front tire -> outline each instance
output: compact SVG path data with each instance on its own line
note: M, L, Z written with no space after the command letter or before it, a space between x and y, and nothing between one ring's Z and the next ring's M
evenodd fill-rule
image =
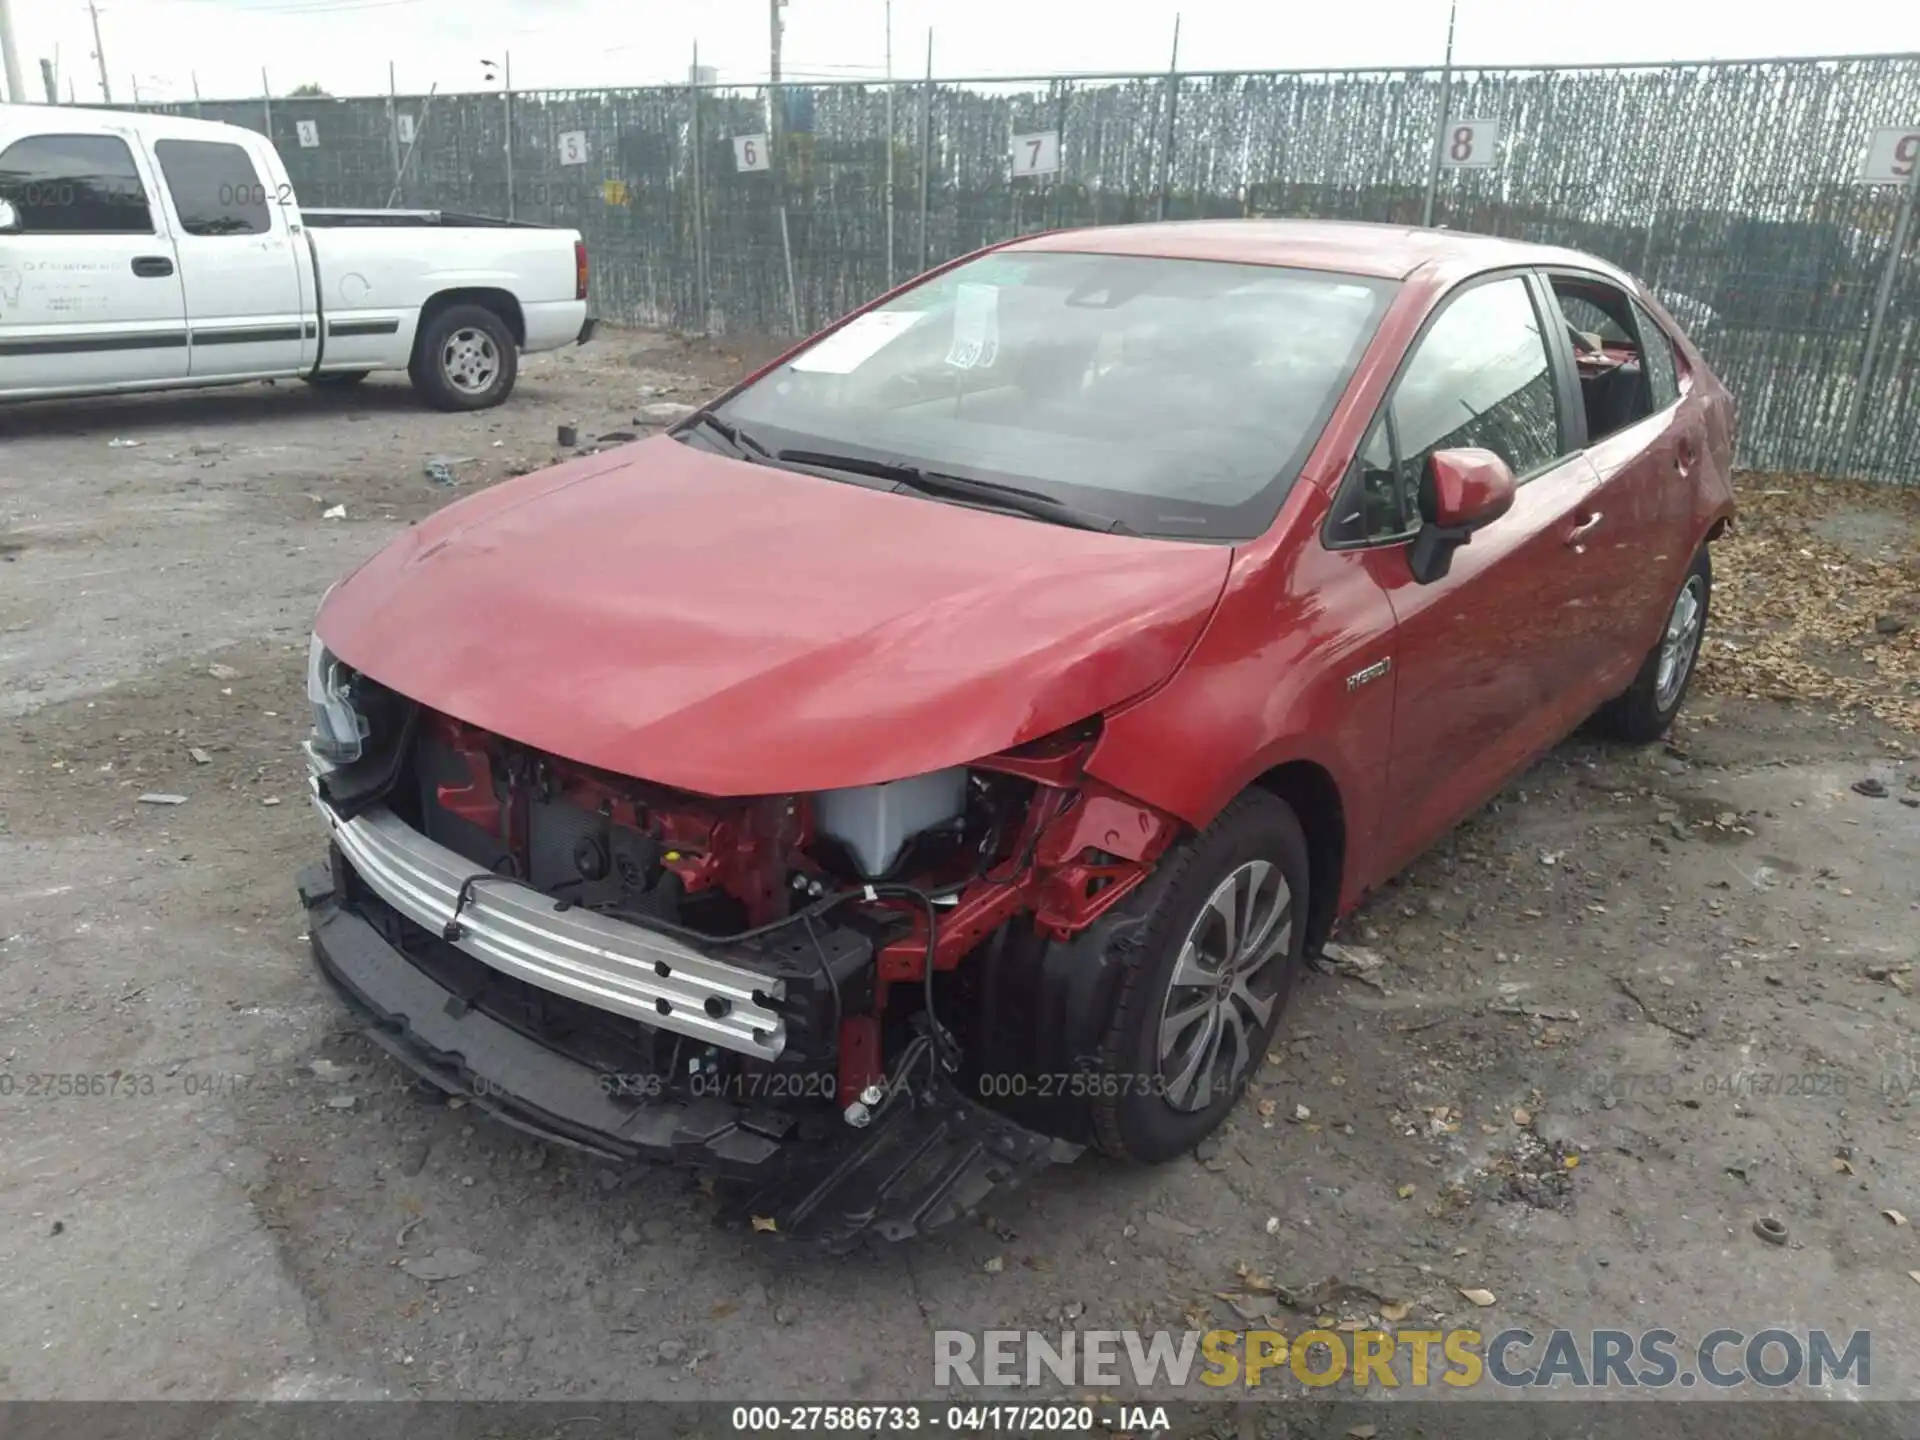
M1032 1128L1124 1159L1157 1164L1189 1150L1224 1122L1266 1052L1303 962L1309 899L1308 846L1292 808L1269 792L1251 789L1228 806L1207 829L1170 849L1142 887L1072 941L989 943L966 967L969 1067L976 1097Z
M1709 550L1704 544L1694 557L1670 610L1666 625L1628 690L1600 710L1598 717L1602 729L1615 738L1633 744L1647 744L1665 734L1677 713L1692 679L1709 614L1712 584Z
M428 318L420 334L409 372L417 389L432 407L448 411L474 411L499 405L511 394L517 375L518 350L511 331L496 313L480 305L451 305Z

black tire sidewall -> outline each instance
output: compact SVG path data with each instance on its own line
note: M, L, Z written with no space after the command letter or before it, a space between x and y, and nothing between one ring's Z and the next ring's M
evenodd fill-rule
M501 404L511 392L516 381L518 352L512 335L505 323L493 311L477 305L454 305L432 316L423 329L417 351L409 370L415 384L435 407L445 410L479 410ZM445 374L442 355L447 341L455 331L468 328L484 330L493 340L500 355L500 368L491 387L476 395L455 387Z
M1281 1020L1303 964L1309 906L1309 862L1305 836L1291 808L1274 795L1257 790L1239 798L1168 867L1164 885L1153 901L1141 947L1140 967L1118 1005L1105 1049L1105 1073L1117 1090L1094 1104L1095 1127L1102 1150L1140 1161L1159 1162L1185 1152L1218 1127L1238 1101ZM1201 1110L1189 1113L1175 1110L1160 1092L1158 1037L1160 1015L1181 947L1193 922L1220 882L1238 866L1255 859L1267 860L1280 870L1292 894L1292 931L1273 1009L1266 1025L1249 1037L1253 1054L1240 1081Z
M1705 644L1712 610L1712 577L1709 547L1700 546L1663 614L1661 634L1644 660L1632 686L1603 713L1605 726L1614 736L1629 743L1646 744L1665 733L1683 705L1693 682ZM1697 576L1702 582L1700 629L1686 672L1670 704L1663 708L1658 703L1658 673L1666 626L1681 592Z

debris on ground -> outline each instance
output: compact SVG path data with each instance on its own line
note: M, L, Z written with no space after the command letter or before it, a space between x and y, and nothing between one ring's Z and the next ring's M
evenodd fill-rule
M677 422L695 413L696 406L675 401L658 401L640 407L636 413L636 422L653 426L666 426Z
M423 468L426 476L436 484L448 487L455 486L458 482L455 472L455 466L475 463L475 457L436 455L428 458Z
M559 425L556 431L556 443L562 448L572 448L578 444L579 436L577 427L573 425Z
M337 504L322 511L321 518L325 520L331 520L344 519L346 515L346 508L344 504Z
M135 448L141 445L141 441L133 439L116 437L109 441L109 448L119 449L130 448Z
M189 758L197 765L211 764L212 759L211 753L203 748L197 746L193 746L188 749Z
M484 1257L470 1250L458 1247L441 1247L423 1256L404 1259L399 1264L399 1268L416 1279L426 1283L432 1283L462 1278L475 1272L485 1264Z
M149 792L138 796L138 803L159 806L179 806L188 803L188 796L161 792Z
M1856 793L1871 798L1885 798L1889 793L1885 783L1875 777L1867 777L1854 782L1850 788Z
M1362 947L1327 941L1314 961L1315 967L1326 973L1334 974L1359 981L1378 990L1383 994L1388 993L1379 972L1385 968L1385 959L1376 951Z

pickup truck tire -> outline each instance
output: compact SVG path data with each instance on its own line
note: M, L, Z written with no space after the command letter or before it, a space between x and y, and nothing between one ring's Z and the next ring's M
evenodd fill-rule
M358 384L367 379L371 371L346 371L322 372L302 377L309 385L326 389L344 389Z
M432 407L449 411L479 410L501 404L512 391L517 375L518 349L511 331L497 314L481 305L457 304L430 314L419 335L409 372L415 386Z

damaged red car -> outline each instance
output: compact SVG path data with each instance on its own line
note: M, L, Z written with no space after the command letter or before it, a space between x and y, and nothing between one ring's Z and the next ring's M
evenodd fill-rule
M382 1045L436 1084L537 1135L610 1156L673 1159L726 1177L743 1207L795 1236L912 1235L1082 1146L1149 1163L1182 1153L1222 1123L1269 1045L1300 970L1343 913L1590 715L1628 742L1660 735L1683 700L1709 611L1709 545L1732 520L1733 404L1696 349L1642 285L1591 256L1482 237L1354 224L1252 221L1130 226L1033 236L974 255L901 288L782 357L667 433L500 484L412 528L327 594L310 651L313 789L332 859L301 877L319 967Z

